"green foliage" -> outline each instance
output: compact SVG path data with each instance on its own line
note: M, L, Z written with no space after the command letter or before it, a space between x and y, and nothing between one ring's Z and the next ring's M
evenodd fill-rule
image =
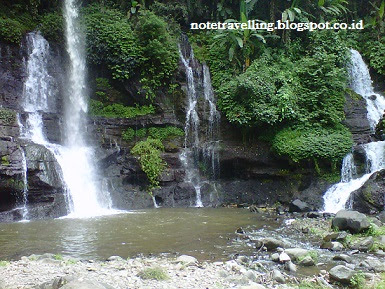
M134 129L130 128L123 132L122 135L123 140L130 141L134 139L135 138L139 139L148 136L154 139L158 139L162 141L172 139L177 137L184 136L184 132L182 129L172 126L168 126L166 127L151 127L147 129L145 128L140 129L136 131Z
M135 70L139 67L141 55L141 49L138 44L130 25L128 18L123 15L120 11L96 4L88 6L84 11L87 35L87 57L90 63L97 65L102 65L107 67L111 73L113 78L121 80L128 79L134 75Z
M288 128L281 130L275 137L272 144L275 151L280 155L288 155L292 160L297 162L301 160L317 158L315 159L323 159L332 161L342 159L351 149L353 143L350 131L346 128L342 126L327 128L317 127L307 127L294 129Z
M350 282L351 287L356 289L360 289L364 288L365 282L365 274L363 272L359 272L355 274L354 274L351 279Z
M40 24L38 27L44 37L48 40L60 43L61 42L63 41L64 35L64 19L62 14L57 11L49 13L43 15L40 19Z
M372 67L379 73L383 75L385 75L385 39L381 38L380 40L371 40L365 43L363 54L369 59L369 63L371 67Z
M164 149L162 142L158 139L154 139L150 137L144 141L140 141L131 149L131 153L139 158L139 162L141 167L143 171L146 175L150 183L147 191L151 194L153 189L159 187L159 179L163 171L167 164L161 159L161 153Z
M53 256L54 261L55 260L62 261L64 260L62 255L61 254L57 254Z
M141 106L131 107L125 106L121 104L116 103L109 105L104 105L102 102L94 100L90 100L90 106L89 113L94 116L100 116L110 118L132 118L136 117L155 113L155 109L152 105L146 106Z
M1 165L5 166L9 166L10 164L9 155L4 155L6 156L2 156L1 159Z
M303 256L299 257L297 261L299 262L297 263L299 263L307 257L308 257L308 256L312 258L315 263L318 263L319 255L317 251L310 251L310 252Z
M167 30L167 23L153 13L148 11L144 11L138 17L135 29L135 33L142 52L141 59L141 77L140 81L144 90L146 93L146 98L153 99L156 94L156 90L162 87L167 87L177 68L179 57L176 41Z
M152 4L150 8L155 14L164 18L165 19L172 19L176 21L181 24L183 24L187 23L188 19L188 14L186 5L177 1L169 3L164 3L156 1Z
M163 268L157 267L153 267L155 268L147 268L138 273L138 276L143 279L146 280L154 280L161 281L169 279L169 277L168 275Z
M5 40L6 41L14 43L19 43L21 40L23 35L26 31L26 30L25 26L18 21L13 19L7 18L1 18L0 16L0 38Z
M16 121L16 115L15 111L8 109L4 108L0 108L0 121L4 123L2 124L9 125L13 123Z
M1 260L0 263L0 267L5 267L9 265L11 263L8 261Z

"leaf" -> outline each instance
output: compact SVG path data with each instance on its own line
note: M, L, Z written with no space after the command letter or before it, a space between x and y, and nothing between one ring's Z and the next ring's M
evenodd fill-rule
M378 13L381 19L382 17L383 19L385 7L385 0L383 0L379 9Z
M243 46L243 41L240 37L236 36L235 39L236 37L236 41L237 41L240 48L243 48L244 44Z
M282 21L285 22L287 20L288 14L286 9L282 14Z
M324 6L325 2L325 0L319 0L318 3L318 5L319 7Z
M231 62L234 56L235 50L234 46L231 46L229 50L229 59Z
M295 14L292 10L288 10L289 19L292 23L293 22L295 18Z

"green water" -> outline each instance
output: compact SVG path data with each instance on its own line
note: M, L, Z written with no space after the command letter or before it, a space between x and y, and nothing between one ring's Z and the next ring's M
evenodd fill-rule
M236 228L243 227L263 228L265 222L247 210L242 209L212 208L185 208L181 209L157 209L136 211L129 213L86 219L58 219L35 221L24 223L0 223L0 260L16 259L24 255L48 253L67 255L87 259L104 259L116 254L124 258L140 255L179 254L190 254L201 260L220 260L227 259L229 255L239 253L251 253L254 249L234 242Z

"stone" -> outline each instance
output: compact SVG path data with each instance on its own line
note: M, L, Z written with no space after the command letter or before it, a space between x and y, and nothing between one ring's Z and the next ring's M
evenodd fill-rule
M253 283L255 284L252 284L244 286L239 287L239 289L266 289L266 287L262 286L264 285Z
M286 262L284 267L285 269L286 270L293 273L297 271L297 267L293 262L289 261L290 262Z
M355 271L343 265L338 265L330 269L329 274L329 275L331 279L339 282L345 284L350 284L350 282L355 273Z
M176 260L176 262L181 263L188 266L189 265L193 265L197 263L198 262L196 258L191 256L186 255L183 255L179 256Z
M111 257L107 258L107 261L124 261L124 259L122 257L118 256L109 256Z
M309 254L309 250L304 249L300 248L290 248L285 250L285 253L290 256L291 259L295 261L304 256Z
M308 255L309 256L305 256L299 263L299 265L306 267L313 266L315 265L315 263L312 257Z
M310 212L306 214L306 217L311 218L321 218L323 217L323 213L317 212Z
M287 253L283 252L279 255L279 262L284 263L291 261L291 259L289 255Z
M271 260L275 262L279 262L280 260L280 254L276 253L275 253L271 255Z
M278 239L272 238L268 237L270 238L265 238L258 240L260 242L256 245L260 244L260 246L256 246L259 248L263 246L264 246L270 251L277 249L278 247L285 248L288 246L287 242Z
M297 199L290 203L289 208L289 212L308 212L312 211L312 209L307 203L302 201L298 199Z
M374 241L373 237L369 236L371 237L360 238L349 245L349 248L363 252L367 252L370 250L374 243Z
M340 230L348 230L353 233L359 233L369 228L370 224L368 218L363 214L359 212L355 211L350 211L342 210L336 213L336 215L332 221L332 227L338 228Z
M385 210L383 211L378 215L378 219L383 223L385 223Z
M245 274L246 277L253 282L257 282L258 281L257 278L256 274L251 270L248 270Z
M371 257L368 257L367 259L359 264L359 268L360 267L366 268L368 271L373 271L377 273L385 272L385 264L379 260L375 258Z
M59 288L62 289L114 289L114 287L91 280L87 280L80 279L69 282L68 284L67 284Z
M272 279L277 282L283 284L286 282L286 281L283 275L278 269L274 269L272 275Z
M326 242L335 241L341 241L345 240L345 239L348 235L348 233L344 231L340 231L342 232L334 232L327 235L322 239Z
M344 247L341 243L337 242L325 242L319 247L322 249L327 249L333 251L341 251L345 248Z
M353 261L353 260L349 255L343 254L339 254L341 255L337 255L333 257L333 260L338 261L343 261L347 263L352 263Z

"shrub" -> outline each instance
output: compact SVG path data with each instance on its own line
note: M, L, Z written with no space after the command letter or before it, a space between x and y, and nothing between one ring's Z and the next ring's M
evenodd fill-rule
M165 272L163 268L157 267L153 267L155 268L147 268L138 273L138 276L143 279L146 280L155 280L160 281L169 279L169 277L167 273Z
M152 105L146 106L142 106L130 107L115 103L110 105L104 105L102 102L94 100L90 100L90 106L89 113L94 116L99 116L111 118L132 118L136 117L155 113L155 109Z
M26 28L18 21L13 19L7 18L1 18L0 16L0 38L4 39L6 41L14 43L19 43L21 40L23 35L26 31Z
M49 40L57 42L62 42L64 38L64 22L63 15L58 12L50 12L52 13L45 14L41 17L40 22L41 23L38 28L46 39Z
M131 153L139 158L139 162L141 167L143 171L146 175L149 181L148 191L152 196L152 189L159 187L159 179L166 165L161 157L161 153L164 149L162 142L158 139L153 139L149 137L144 141L140 141L131 149Z

